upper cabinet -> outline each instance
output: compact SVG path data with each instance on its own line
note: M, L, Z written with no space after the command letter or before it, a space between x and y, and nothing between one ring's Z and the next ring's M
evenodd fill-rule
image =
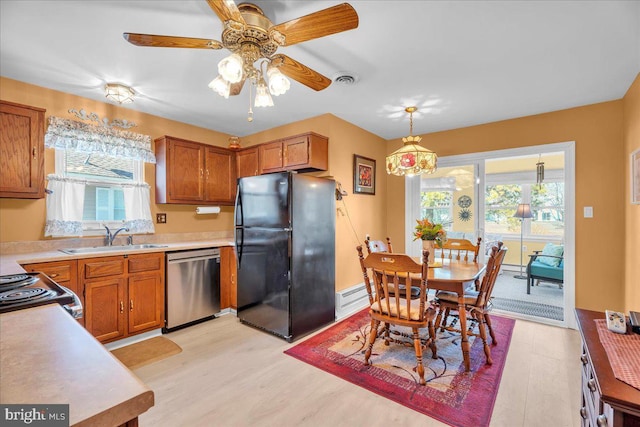
M259 153L262 164L261 173L267 173L289 170L295 170L303 172L316 171L323 171L328 169L328 139L323 136L311 132L294 136L263 144L259 146L260 153Z
M4 101L0 101L0 197L13 198L44 198L44 109L17 104Z
M260 174L259 155L259 149L256 145L236 152L236 159L237 177L239 178L249 176L255 176Z
M155 139L156 163L156 203L183 204L217 204L226 205L233 204L235 196L236 176L236 165L233 151L226 149L168 136Z

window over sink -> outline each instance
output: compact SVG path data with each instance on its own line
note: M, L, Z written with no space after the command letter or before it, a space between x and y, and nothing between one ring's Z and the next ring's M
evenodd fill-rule
M55 174L48 175L47 198L47 218L45 226L45 236L64 236L97 235L105 233L104 226L111 228L125 227L129 233L153 233L154 227L151 218L149 187L143 180L144 162L156 163L150 144L150 137L105 126L98 126L52 116L45 137L45 147L56 149Z

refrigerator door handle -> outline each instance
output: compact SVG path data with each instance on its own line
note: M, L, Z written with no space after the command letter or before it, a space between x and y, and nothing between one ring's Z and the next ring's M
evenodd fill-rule
M237 256L236 260L237 264L237 269L240 269L242 257L244 240L244 222L242 205L241 188L240 182L239 184L238 182L237 189L235 205L235 216L236 226L235 241ZM240 242L238 242L238 230L240 233Z

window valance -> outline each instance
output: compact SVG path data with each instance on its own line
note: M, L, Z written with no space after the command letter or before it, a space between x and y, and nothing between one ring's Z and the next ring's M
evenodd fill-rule
M115 157L136 160L141 160L148 163L156 163L155 155L151 149L151 136L105 126L99 126L68 119L50 116L48 129L45 135L45 148L70 149L90 153L99 153Z

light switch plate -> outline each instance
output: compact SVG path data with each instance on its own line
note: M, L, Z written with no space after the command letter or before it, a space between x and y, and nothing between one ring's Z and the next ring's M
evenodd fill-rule
M589 206L585 206L584 209L584 218L593 218L593 207Z
M156 216L156 221L158 224L162 224L166 223L167 219L166 217L166 213L157 213Z

